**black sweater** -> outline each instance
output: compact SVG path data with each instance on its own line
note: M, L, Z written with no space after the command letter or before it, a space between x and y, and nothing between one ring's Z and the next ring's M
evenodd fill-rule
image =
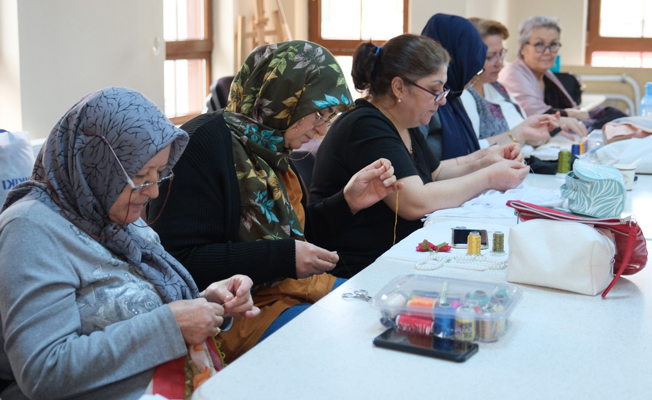
M164 248L174 256L190 271L201 291L213 282L227 278L235 274L245 274L252 278L256 285L284 277L296 278L295 239L263 240L252 242L240 242L238 236L241 203L232 150L231 134L220 111L208 114L202 114L180 127L189 133L190 139L188 146L173 170L175 175L167 202L160 218L152 226L160 236ZM306 208L305 236L308 241L317 245L338 234L355 219L350 210L341 190L336 194ZM168 185L162 184L160 190L160 196L148 206L148 220L153 220L159 212L165 201ZM302 184L305 199L307 192Z

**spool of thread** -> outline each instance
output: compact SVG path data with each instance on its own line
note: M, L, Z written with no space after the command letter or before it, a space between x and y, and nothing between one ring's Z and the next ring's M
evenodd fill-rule
M506 296L504 294L500 293L495 293L490 299L490 301L494 301L494 300L501 304L505 304L505 303L507 300Z
M456 310L455 317L455 339L463 341L473 341L475 338L476 327L475 318L475 311L472 307L464 305L460 307Z
M563 150L565 151L560 151L558 157L558 171L556 171L560 174L567 174L570 170L570 166L571 154L569 151Z
M496 327L495 313L491 307L483 306L482 309L481 316L477 323L477 330L476 335L478 339L483 342L492 342L496 341L498 337Z
M493 238L492 253L505 253L504 244L504 233L499 231L497 231L493 233Z
M435 311L434 328L434 332L436 336L444 338L449 338L454 336L455 332L455 312L449 303L442 303L436 307Z
M577 156L581 155L580 154L580 151L579 144L575 143L577 144L572 144L571 150L571 154Z
M479 307L481 307L485 305L489 299L485 291L481 290L476 290L476 291L469 295L469 303L468 301L466 305L470 305L470 300L475 300L477 303Z
M471 231L467 238L468 247L467 248L467 254L472 255L479 255L481 252L481 239L480 235L478 231Z
M418 315L422 316L429 315L433 315L434 310L437 303L437 299L435 298L420 296L414 296L407 302L408 310L408 315Z
M577 144L579 144L579 149L580 155L585 153L585 143L582 141L581 141Z
M416 333L424 335L432 335L433 331L433 327L434 323L432 319L421 317L401 314L396 317L396 325L397 329L402 331Z
M491 299L487 304L497 314L495 319L496 321L496 335L499 336L504 332L505 328L505 319L501 313L504 309L503 305L495 299Z

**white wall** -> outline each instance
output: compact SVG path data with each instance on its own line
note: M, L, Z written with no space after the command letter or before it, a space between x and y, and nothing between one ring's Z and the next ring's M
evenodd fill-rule
M160 107L164 106L163 67L165 52L162 43L157 55L153 50L154 39L158 37L163 44L163 17L162 0L62 0L54 1L32 0L1 0L2 10L16 4L17 39L15 30L11 38L4 38L4 21L0 53L4 63L5 43L18 42L18 51L11 54L11 64L19 63L19 71L8 77L2 76L0 81L13 80L20 83L19 98L21 111L19 120L11 121L13 126L5 125L4 118L0 123L5 128L12 130L27 130L33 139L47 136L62 114L84 95L107 86L126 86L142 92ZM0 96L5 96L4 89Z
M17 0L2 0L0 3L0 127L9 130L20 130L22 126L21 111L20 74L18 43L18 35Z

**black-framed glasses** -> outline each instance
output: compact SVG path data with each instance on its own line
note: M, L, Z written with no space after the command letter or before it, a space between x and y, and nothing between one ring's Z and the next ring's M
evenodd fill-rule
M341 114L342 113L334 112L327 117L324 116L320 111L316 111L317 116L314 122L314 126L316 127L320 126L324 124L328 127L330 127L333 121L337 116Z
M494 53L491 55L487 54L486 61L488 62L492 62L498 60L496 59L504 60L505 57L508 51L508 50L503 48L498 52Z
M439 102L443 99L448 95L450 91L449 89L445 89L444 91L440 92L433 92L421 86L414 82L408 81L406 79L406 82L428 93L434 97L434 101L435 103Z
M536 52L540 54L544 53L547 48L551 53L557 53L562 45L560 44L562 43L553 43L547 46L542 43L530 44L532 43L526 42L526 44L530 45L534 48Z
M84 131L84 134L88 136L92 136L100 138L108 147L113 155L118 165L126 178L128 183L131 188L131 193L137 193L154 184L160 185L161 183L174 178L174 173L170 170L170 174L157 180L153 182L146 182L137 186L135 185L133 181L129 176L112 147L109 143L105 136Z

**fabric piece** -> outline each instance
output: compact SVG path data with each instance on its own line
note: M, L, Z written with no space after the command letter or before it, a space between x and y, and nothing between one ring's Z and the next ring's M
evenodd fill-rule
M528 116L549 112L553 108L560 108L555 104L547 104L544 99L544 94L535 75L522 59L518 59L507 65L500 71L498 80L519 103ZM561 93L570 100L573 108L577 107L559 80L550 71L546 71L544 75L554 86Z
M442 14L433 15L424 28L421 34L431 38L439 43L447 50L451 57L451 61L448 67L446 88L450 90L446 105L437 109L442 127L442 159L444 160L466 155L480 149L477 137L469 119L459 98L466 85L470 82L483 67L485 61L487 49L478 31L467 19L457 16Z
M628 165L635 164L637 174L652 174L652 135L645 138L633 138L629 140L618 141L605 146L600 147L595 153L595 157L598 162L605 165L623 164Z
M229 98L230 102L224 113L224 117L233 135L233 155L239 180L240 193L243 211L239 237L241 241L287 238L304 238L299 218L290 204L286 187L279 180L278 174L286 172L289 168L288 157L291 150L285 147L284 134L287 129L302 118L323 109L332 108L336 113L352 108L352 101L347 84L336 60L328 50L316 44L305 41L289 41L283 43L259 46L248 57L233 81Z
M439 166L439 162L430 150L421 133L416 129L409 130L414 154L410 155L394 125L376 108L366 100L357 99L356 108L340 116L330 129L328 135L323 139L313 172L313 183L310 194L312 201L320 201L341 189L357 171L381 157L391 161L397 180L409 176L417 176L425 183L432 182L432 173ZM394 226L396 215L383 201L378 203L362 211L360 218L352 222L348 229L335 235L325 242L325 247L338 252L340 260L331 273L340 277L349 278L370 264L379 256L393 245L395 231L397 243L409 234L422 226L420 220L407 220L397 216L396 232ZM402 198L399 191L399 203Z
M157 365L184 356L188 350L171 308L165 306L155 288L144 275L139 264L128 262L87 235L56 211L39 200L21 200L0 214L0 312L2 319L0 333L0 380L12 382L0 395L5 400L19 398L138 399L144 392Z
M220 334L220 338L227 363L231 363L255 345L260 339L267 329L279 315L292 306L303 303L313 304L331 291L337 278L329 274L322 274L303 279L286 279L277 285L264 289L253 296L254 304L262 310L256 318L235 317L232 328L228 331Z
M167 175L180 156L188 141L188 135L173 125L156 105L135 90L118 87L110 87L87 95L65 113L53 129L38 155L31 179L16 186L9 194L2 211L20 201L37 200L58 212L60 203L67 218L83 231L93 236L106 238L99 240L100 244L132 263L140 266L143 273L155 287L164 302L198 297L198 290L190 274L159 245L154 244L136 234L131 224L122 227L108 218L108 211L127 185L127 179L107 144L97 136L88 136L84 132L105 136L128 174L132 178L152 157L168 146L172 146L167 168L162 172L162 176Z
M603 128L603 133L604 143L609 144L621 140L633 138L644 138L652 134L652 117L646 116L644 117L631 117L619 118L605 124Z

